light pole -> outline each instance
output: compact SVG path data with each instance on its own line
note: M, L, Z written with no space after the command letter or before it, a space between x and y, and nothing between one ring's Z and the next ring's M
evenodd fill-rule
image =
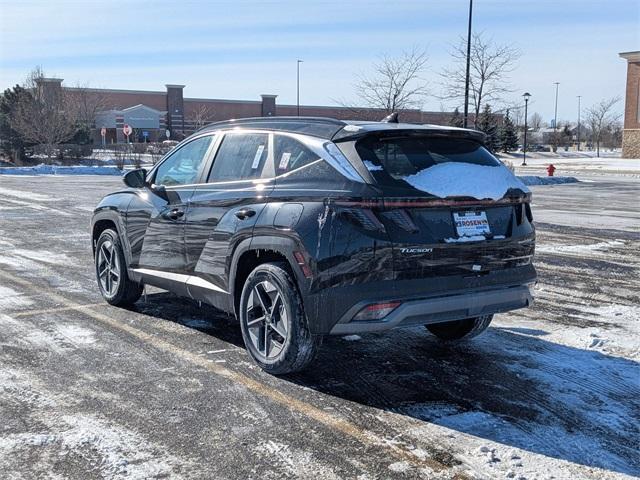
M581 125L580 120L581 110L580 106L581 100L581 95L577 96L578 100L578 112L577 133L577 151L580 151L580 129Z
M531 95L527 92L523 94L525 102L525 107L524 126L524 130L523 153L523 161L522 166L526 166L527 138L527 133L528 127L527 123L528 107L528 102Z
M469 0L469 5L468 27L467 48L466 66L465 87L464 115L463 120L463 127L467 129L468 121L468 114L469 94L470 72L470 61L471 43L472 21L472 8L473 0Z
M304 61L299 59L297 61L297 116L300 116L300 64Z
M558 96L558 92L559 82L554 82L555 86L556 86L555 99L554 121L554 135L557 128L557 114Z

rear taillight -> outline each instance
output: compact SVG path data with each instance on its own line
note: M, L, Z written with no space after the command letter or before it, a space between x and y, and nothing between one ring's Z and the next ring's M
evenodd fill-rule
M402 302L384 302L382 303L377 303L371 304L363 308L353 317L352 321L375 321L383 319L387 316L399 306Z

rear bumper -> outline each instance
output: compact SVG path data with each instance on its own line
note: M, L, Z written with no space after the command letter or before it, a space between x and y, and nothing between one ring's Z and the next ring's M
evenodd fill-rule
M359 302L347 310L329 332L333 335L339 335L374 332L402 326L423 325L457 320L489 314L499 313L527 307L534 301L528 285L520 285L479 291L463 294L449 295L405 301L385 318L379 321L355 322L350 321L360 310L371 302L367 301Z

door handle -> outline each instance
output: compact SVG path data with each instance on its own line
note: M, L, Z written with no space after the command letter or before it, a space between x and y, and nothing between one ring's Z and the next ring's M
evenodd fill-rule
M250 209L242 209L236 212L235 211L235 216L240 219L243 220L247 218L253 217L256 213L254 210Z
M184 210L182 210L178 208L173 209L163 213L162 216L165 218L172 220L177 220L180 218L184 215Z

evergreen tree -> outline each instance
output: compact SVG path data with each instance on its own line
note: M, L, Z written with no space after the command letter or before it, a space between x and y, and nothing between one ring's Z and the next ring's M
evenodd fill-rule
M515 126L509 115L508 109L504 118L502 127L500 130L500 146L503 152L507 153L511 151L517 150L518 146L518 137Z
M493 152L497 151L500 145L499 132L497 121L495 115L493 113L489 104L485 104L483 110L480 114L477 123L477 129L485 133L487 137L486 140L486 146Z
M464 123L463 124L463 119L458 107L456 107L449 121L450 126L462 128Z
M25 152L25 146L28 146L19 133L12 128L11 120L11 116L17 105L22 101L25 101L32 96L27 90L17 84L13 89L6 89L0 97L0 150L11 159L15 161L20 161L24 158Z

